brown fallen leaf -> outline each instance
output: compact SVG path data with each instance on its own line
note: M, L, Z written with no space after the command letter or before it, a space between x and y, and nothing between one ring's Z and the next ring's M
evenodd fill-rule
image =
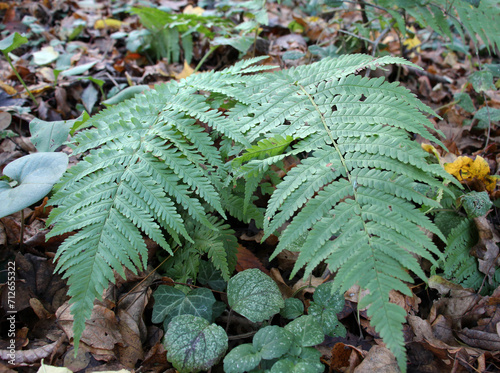
M55 348L58 346L58 342L54 342L40 347L28 350L16 350L15 357L15 362L14 366L19 366L27 364L32 364L38 362L43 359L47 358L53 353ZM0 360L10 360L9 354L9 350L0 350Z
M95 304L91 316L86 322L86 326L80 341L92 348L105 350L113 350L117 343L122 343L123 339L118 328L118 323L114 312L98 304ZM56 316L60 325L70 340L74 336L73 329L73 316L70 312L69 302L65 302L56 312Z
M463 341L469 346L491 351L496 351L500 350L500 336L496 333L490 333L478 330L468 329L470 328L465 328L460 331L456 333L460 338Z
M495 271L498 266L499 248L497 244L500 242L500 236L492 225L485 216L474 218L474 220L479 233L479 242L471 249L471 254L477 257L479 263L478 267L480 271L488 276L490 283L493 283Z
M236 270L239 272L252 268L258 268L263 272L269 275L269 271L268 271L257 257L249 250L244 247L241 244L238 246Z
M387 348L380 346L373 346L359 366L354 369L354 373L376 372L379 373L400 373L400 370L393 354Z

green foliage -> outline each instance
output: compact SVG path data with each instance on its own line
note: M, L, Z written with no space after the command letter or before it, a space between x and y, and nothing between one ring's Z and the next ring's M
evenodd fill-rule
M479 272L478 267L477 259L470 255L470 248L474 246L477 242L478 237L476 228L473 219L463 218L451 231L447 238L447 245L444 252L444 256L439 266L444 270L443 276L446 278L467 288L479 289L485 276Z
M388 63L407 63L402 59L387 57L376 59L362 55L351 55L265 76L266 85L258 81L246 88L258 102L242 110L237 107L229 114L244 131L247 138L254 141L264 137L291 136L299 140L292 150L285 154L264 159L253 159L242 166L248 173L265 170L272 164L286 155L312 151L311 155L287 174L270 199L264 220L266 237L291 219L273 256L292 245L301 235L307 234L292 276L305 266L305 277L322 261L326 260L333 272L338 271L334 284L336 290L344 291L356 283L371 291L360 307L370 305L368 312L376 329L396 356L401 367L405 367L404 342L401 325L405 320L405 311L398 306L389 302L389 291L395 289L409 295L411 291L404 283L413 281L406 270L410 270L423 279L427 278L412 253L417 254L435 263L434 255L440 256L439 250L418 226L426 228L440 237L445 238L423 213L414 207L414 203L439 207L439 203L414 190L418 182L444 189L441 179L457 182L438 165L428 165L419 145L409 139L408 132L416 133L431 141L439 142L427 129L433 127L422 112L432 112L404 88L376 79L362 78L352 74L366 68L376 68Z
M230 351L224 359L224 372L229 373L253 372L259 365L264 365L272 372L293 372L297 371L318 372L323 372L324 368L320 361L321 353L310 347L322 342L324 338L319 322L312 316L301 316L283 328L276 326L268 326L261 329L256 333L251 344L241 344Z
M229 280L227 292L229 306L234 310L253 322L260 322L268 319L279 311L285 305L278 287L273 280L258 269L249 269L239 273Z
M9 54L11 52L22 45L27 43L28 39L16 32L11 34L6 38L0 40L0 50L9 64L16 76L22 84L25 89L36 106L39 105L32 93L27 86L22 78L19 74L17 70L12 63Z
M0 180L0 199L2 203L0 206L0 217L6 216L21 210L37 202L46 196L52 189L54 184L58 182L68 166L68 156L64 153L41 152L28 155L15 160L8 164L3 171L4 176L11 178L11 183L4 180Z
M180 58L180 45L184 53L184 59L188 64L191 62L193 50L193 33L197 32L213 40L214 34L210 29L215 26L226 28L233 22L214 16L201 16L193 14L173 14L154 8L132 8L130 13L138 15L142 24L148 29L151 34L147 36L147 42L156 53L157 59L166 58L168 62L177 62Z
M342 293L332 291L332 283L324 283L317 287L313 295L313 300L308 309L308 314L313 316L320 322L324 335L335 336L340 336L345 337L346 333L346 329L338 320L337 313L341 312L345 304L345 300Z
M57 254L58 263L57 270L66 274L70 288L76 347L92 309L94 299L99 298L109 282L114 282L114 270L124 277L124 266L134 272L145 267L148 252L142 234L147 235L172 255L172 249L164 234L166 232L173 243L194 242L181 215L185 212L195 223L217 231L217 225L208 213L215 210L225 218L218 189L228 176L219 153L208 133L195 122L200 121L223 133L226 137L238 143L249 143L198 91L205 86L215 85L213 91L231 90L231 84L242 79L241 72L260 70L248 66L255 61L244 61L222 72L195 76L191 81L166 84L106 110L91 118L87 124L95 127L77 134L73 139L73 155L91 152L83 160L67 171L50 202L58 207L52 210L47 224L55 224L48 237L74 231L78 231L61 245ZM225 242L204 248L214 264L226 277L234 264L234 258L230 257L226 233ZM193 80L199 85L189 85Z
M176 317L169 323L164 342L167 350L167 358L179 372L184 373L198 372L202 370L207 370L221 359L228 347L228 338L223 328L215 324L211 324L203 318L191 315L181 315Z
M175 255L182 259L172 267L196 275L198 268L190 255L206 255L226 279L232 270L231 252L226 245L230 235L212 213L225 217L225 209L232 215L248 219L252 196L233 193L231 173L249 180L251 191L263 175L287 156L301 155L306 158L288 173L272 194L263 220L266 237L291 220L281 237L275 255L305 236L304 244L293 249L301 251L293 276L305 265L305 277L324 259L336 274L334 290L344 290L356 283L370 291L359 307L367 307L372 323L404 369L405 361L402 327L406 314L402 308L389 302L389 292L394 289L410 295L406 282L412 282L411 271L425 280L425 276L413 253L434 262L440 252L418 226L444 237L416 205L439 207L439 203L416 190L418 185L428 185L448 193L442 179L458 183L438 165L426 164L426 153L409 137L413 133L440 144L429 130L433 128L425 114L434 112L397 83L386 83L383 78L369 79L354 75L364 69L375 69L391 63L411 64L403 59L391 57L375 58L365 55L350 55L280 72L249 75L270 68L265 66L250 66L261 59L243 61L226 70L193 75L179 83L171 82L106 110L92 118L88 124L96 127L75 136L73 146L75 155L90 152L83 161L68 170L51 201L56 207L47 222L56 224L49 236L78 231L62 244L57 254L59 272L65 272L70 287L76 346L92 307L93 302L114 278L113 270L124 276L123 266L133 271L143 268L148 254L141 234L147 235L171 254L173 245L183 246ZM274 282L243 273L231 279L228 286L229 305L254 322L266 320L285 305ZM290 364L311 356L303 350L281 364ZM327 320L331 319L322 302L314 300L319 306L317 314ZM233 164L224 162L227 157L239 153L244 157ZM318 324L319 330L337 330L333 323ZM222 136L220 149L214 146L214 136ZM197 243L208 237L208 245L197 247ZM199 123L212 128L212 138ZM245 182L236 181L236 185L246 188ZM178 263L189 263L187 269ZM247 214L242 213L247 202Z
M304 306L301 300L300 300L296 298L286 298L285 301L284 307L280 312L281 316L282 316L287 319L294 319L300 316L304 313Z
M479 46L479 39L484 43L488 50L500 48L500 25L498 21L500 14L500 2L497 0L473 0L475 1L461 0L452 1L446 0L416 1L409 0L375 0L374 3L393 10L390 13L396 18L398 26L402 34L406 34L406 25L400 14L395 11L404 13L415 18L418 23L423 27L427 27L439 33L452 39L452 30L457 30L464 38L464 31L470 36L475 44Z
M175 316L187 314L203 318L208 321L212 321L212 308L216 301L211 291L205 288L199 288L191 290L186 294L180 290L166 285L158 287L154 294L155 304L153 308L152 323L159 323L163 322L166 330L170 322Z
M162 270L169 276L180 282L196 281L202 256L207 256L216 271L218 270L224 281L228 281L236 266L236 255L238 243L233 230L221 220L214 216L208 216L207 218L211 226L202 225L197 222L192 220L186 213L182 217L185 223L186 229L190 234L192 241L184 240L182 243L183 249L162 266Z

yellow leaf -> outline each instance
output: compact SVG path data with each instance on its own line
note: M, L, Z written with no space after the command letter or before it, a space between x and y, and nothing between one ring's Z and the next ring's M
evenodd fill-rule
M481 180L485 178L489 175L490 171L490 169L489 165L485 159L479 156L478 155L472 164L470 170L472 177L476 177L477 179Z
M468 157L462 156L457 158L454 162L445 164L444 167L447 172L454 176L460 181L476 179L482 181L489 192L493 191L496 186L497 178L490 175L490 168L488 162L484 158L477 156L474 161Z
M422 143L421 146L423 150L429 153L434 155L436 157L439 162L440 158L439 154L437 150L433 145L429 144Z
M411 34L407 34L408 38L403 42L403 45L407 47L407 49L411 50L415 48L416 48L416 52L420 52L420 48L419 47L421 44L421 42L416 35L416 31L415 28L411 27L410 26L409 31L413 34L412 38Z
M189 5L185 7L183 11L183 14L190 14L201 15L204 13L204 9L200 7L194 7L191 5Z
M194 69L190 67L188 63L185 60L184 62L184 67L182 71L178 74L176 74L174 75L177 80L183 79L189 77L194 71Z
M103 29L107 27L114 29L120 29L121 25L122 25L122 21L110 18L107 19L103 20L97 20L94 25L95 30L96 29Z

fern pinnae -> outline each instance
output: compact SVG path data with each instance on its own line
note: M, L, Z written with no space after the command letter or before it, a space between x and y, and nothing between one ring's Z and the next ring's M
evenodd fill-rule
M398 98L396 94L382 96L375 88L388 86L393 91L399 91L395 87L378 81L366 90L348 87L354 95L331 94L328 90L317 93L331 82L329 89L333 91L344 71L323 82L314 81L321 73L307 81L307 77L293 83L299 90L289 104L298 106L298 110L286 112L285 119L281 110L273 113L264 127L258 125L249 131L252 137L259 133L275 133L281 130L281 123L287 120L298 128L297 122L316 129L307 140L303 140L306 147L309 140L321 144L309 157L289 172L270 199L266 213L265 230L267 236L296 214L282 235L273 257L309 230L292 273L292 277L305 265L305 277L324 259L337 274L335 282L344 290L356 282L371 293L364 305L370 304L369 313L376 329L397 358L399 365L403 369L405 360L402 324L405 320L405 311L389 303L389 292L393 289L412 294L404 282L414 282L407 269L425 279L425 275L411 251L435 262L434 256L439 256L439 252L432 242L418 227L419 223L435 232L440 232L409 202L439 204L414 190L417 181L438 187L444 187L437 178L450 179L443 171L426 163L421 148L409 140L407 130L431 139L436 139L423 125L427 120L414 103L417 99L405 91L405 99ZM363 57L363 66L375 66L376 62ZM296 105L296 97L309 100L309 104ZM362 68L352 66L346 75ZM303 74L308 68L298 69L296 75ZM255 107L258 113L266 112L266 108ZM357 82L370 86L367 80L358 79ZM313 110L316 115L306 115L307 110ZM302 118L308 118L308 124L304 123ZM271 124L274 119L275 130Z

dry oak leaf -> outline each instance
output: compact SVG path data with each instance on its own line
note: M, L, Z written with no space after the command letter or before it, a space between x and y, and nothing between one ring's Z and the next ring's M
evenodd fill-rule
M470 158L465 156L459 156L454 162L445 164L444 167L447 172L454 176L460 181L470 181L476 179L483 182L487 191L492 192L495 188L497 180L490 175L490 168L487 162L484 158L477 156L474 161Z

